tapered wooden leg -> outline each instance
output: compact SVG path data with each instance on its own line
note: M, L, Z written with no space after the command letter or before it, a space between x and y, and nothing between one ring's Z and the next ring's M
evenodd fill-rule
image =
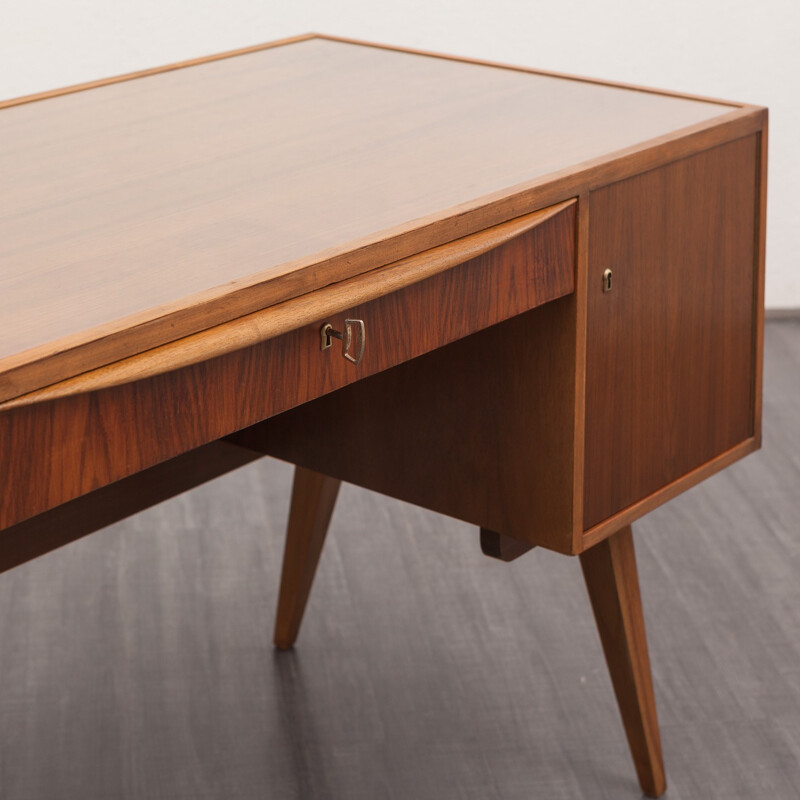
M279 598L273 643L280 649L288 649L292 647L297 637L340 485L340 480L297 466L295 472L285 547Z
M650 797L658 797L666 790L666 784L659 732L631 528L627 527L580 555L585 580L641 789Z

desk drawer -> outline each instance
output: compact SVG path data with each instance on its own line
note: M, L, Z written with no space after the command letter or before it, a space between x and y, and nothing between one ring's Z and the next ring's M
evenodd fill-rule
M295 330L226 353L203 347L221 338L210 332L176 343L0 405L0 450L6 475L29 490L15 490L9 477L2 481L1 529L100 487L509 318L573 291L575 205L569 202L543 218L541 223L460 264L429 274L457 244L463 250L465 239L260 313L268 320L286 319ZM342 332L346 319L362 320L365 334L364 357L357 366L344 358L340 341L322 351L320 329L325 322ZM373 284L385 293L363 302L363 288ZM188 352L198 361L176 369ZM430 275L414 282L415 275Z

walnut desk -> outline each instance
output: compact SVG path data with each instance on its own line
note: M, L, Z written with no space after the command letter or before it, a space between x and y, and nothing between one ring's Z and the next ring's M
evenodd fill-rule
M276 645L289 648L295 640L341 479L471 522L487 554L508 560L538 545L580 558L641 786L653 796L666 788L629 523L760 445L767 114L766 109L317 36L307 36L0 104L0 320L0 569L7 569L267 453L297 464L276 629Z

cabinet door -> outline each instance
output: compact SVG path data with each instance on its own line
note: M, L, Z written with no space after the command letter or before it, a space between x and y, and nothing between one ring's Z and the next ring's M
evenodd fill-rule
M754 345L756 276L757 136L752 135L598 190L591 195L590 212L584 503L584 525L586 530L754 435ZM604 292L603 272L612 269L612 289Z

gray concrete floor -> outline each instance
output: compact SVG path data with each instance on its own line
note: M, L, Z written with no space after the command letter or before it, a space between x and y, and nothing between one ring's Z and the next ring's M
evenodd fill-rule
M289 466L267 459L0 576L0 799L5 800L340 798L352 799L635 798L640 796L576 559L536 551L507 566L480 556L475 528L351 487L343 488L297 650L276 654L270 642L291 476ZM800 322L782 321L767 324L764 449L651 514L634 527L671 799L800 798Z

